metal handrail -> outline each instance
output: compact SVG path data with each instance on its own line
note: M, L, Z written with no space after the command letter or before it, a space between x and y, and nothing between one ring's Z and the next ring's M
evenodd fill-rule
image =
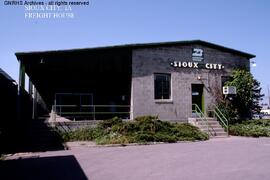
M225 116L215 104L213 105L214 107L214 111L213 111L215 114L225 127L227 131L227 135L229 136L229 122L227 118ZM224 122L225 121L227 122Z
M130 105L79 105L70 104L66 105L52 105L52 110L57 114L61 116L62 115L76 115L74 116L81 115L93 115L94 120L95 119L95 115L100 115L105 114L103 115L113 114L118 115L122 114L122 115L131 113L129 109L129 111L118 111L114 112L112 111L108 111L104 109L99 109L102 111L96 111L97 108L113 108L111 107L120 108L130 108ZM73 111L71 110L67 111L63 111L62 108L77 108L75 107L88 108L92 108L88 112L86 108L85 111Z
M130 105L80 105L82 107L130 107ZM76 107L79 105L74 105L70 104L71 105L53 105L53 107Z
M213 134L209 129L209 128L213 129L211 130L214 131L213 127L210 126L207 119L205 115L201 110L197 104L192 104L192 112L194 112L200 116L200 120L201 118L202 120L205 124L207 127L208 135L211 135L209 134L213 135ZM194 105L195 109L193 111L193 107Z
M223 118L227 123L228 125L228 120L225 116L215 104L214 105L215 109L220 113Z
M66 115L70 114L79 115L85 115L100 114L128 114L131 112L62 112L61 115Z

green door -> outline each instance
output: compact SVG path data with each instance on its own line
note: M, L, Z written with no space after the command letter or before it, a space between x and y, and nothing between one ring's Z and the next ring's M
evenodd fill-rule
M200 109L202 110L203 113L204 111L204 100L203 89L204 85L202 84L192 84L192 104L197 104Z

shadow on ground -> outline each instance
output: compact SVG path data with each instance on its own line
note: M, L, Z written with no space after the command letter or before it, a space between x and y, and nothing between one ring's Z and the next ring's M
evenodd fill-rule
M71 155L67 156L63 156L45 157L39 158L41 157L35 157L24 159L10 160L0 161L0 170L1 168L0 179L6 180L4 179L36 180L86 180L88 179L85 174L80 165L74 156Z
M60 135L52 128L42 120L27 120L29 121L24 121L16 124L14 123L7 128L3 130L0 139L0 154L9 154L21 152L40 152L49 151L62 150L66 148L63 145L63 141Z

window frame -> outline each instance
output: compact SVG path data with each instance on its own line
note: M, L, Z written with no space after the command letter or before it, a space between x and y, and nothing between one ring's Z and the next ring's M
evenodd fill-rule
M168 103L172 102L172 77L171 73L155 73L153 74L154 84L154 100L157 102L168 102ZM156 77L160 75L161 76L165 76L169 77L169 87L168 85L169 89L169 93L168 91L169 95L168 96L170 97L166 98L155 98L157 97L156 92ZM160 93L162 94L162 92ZM160 95L162 96L164 95Z

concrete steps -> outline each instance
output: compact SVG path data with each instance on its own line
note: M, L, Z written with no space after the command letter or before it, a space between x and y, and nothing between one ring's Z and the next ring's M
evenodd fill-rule
M189 122L194 125L196 126L202 131L208 134L209 134L210 138L214 138L227 137L227 133L225 132L223 128L218 121L214 118L203 118L205 119L199 118L189 118Z
M24 140L25 146L25 147L31 151L42 151L53 150L64 149L61 139L56 132L43 121L41 120L31 120L25 128Z

